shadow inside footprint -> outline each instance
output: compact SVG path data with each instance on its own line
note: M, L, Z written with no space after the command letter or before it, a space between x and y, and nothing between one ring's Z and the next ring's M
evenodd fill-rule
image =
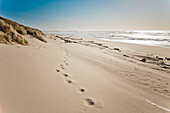
M87 101L88 105L92 106L96 105L95 104L92 99L86 98L85 100Z
M60 72L60 70L56 69L57 72Z
M66 80L68 84L71 84L73 82L70 80Z
M62 74L66 77L70 76L67 74L66 74Z
M80 91L81 92L85 92L85 89L81 88Z
M100 99L86 98L85 97L84 102L85 106L89 107L93 107L97 108L102 109L104 105L104 102Z
M65 83L70 84L76 84L76 81L68 78L69 79L65 79Z
M81 88L77 91L80 93L85 93L87 91L83 88Z

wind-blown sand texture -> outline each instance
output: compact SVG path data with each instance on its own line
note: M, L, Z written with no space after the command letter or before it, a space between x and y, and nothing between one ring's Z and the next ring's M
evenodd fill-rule
M166 48L147 46L105 41L88 39L81 39L51 34L46 34L48 43L43 43L39 41L32 39L29 40L31 46L13 45L6 45L0 44L0 109L1 113L167 113L170 108L170 49Z

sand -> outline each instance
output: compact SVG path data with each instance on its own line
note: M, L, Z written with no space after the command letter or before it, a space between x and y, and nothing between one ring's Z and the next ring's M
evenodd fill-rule
M170 109L170 61L167 59L170 58L170 49L166 48L123 43L103 41L95 39L83 39L73 38L51 34L47 34L46 40L47 38L48 43L39 42L37 39L29 39L30 46L12 45L8 45L0 44L0 113L168 113Z

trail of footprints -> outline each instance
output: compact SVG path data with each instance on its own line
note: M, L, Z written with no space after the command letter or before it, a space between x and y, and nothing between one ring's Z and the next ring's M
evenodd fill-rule
M65 56L63 62L65 64L60 64L60 69L56 69L57 74L58 73L61 73L61 74L64 78L65 79L65 83L70 84L76 84L76 81L72 80L70 75L66 73L62 73L62 71L63 70L66 68L64 67L70 65L68 63L69 51L67 50L65 50L66 54L66 58ZM103 108L101 107L104 105L102 101L100 100L96 101L95 99L89 98L84 98L84 104L86 107L84 108L89 107ZM81 94L85 94L87 90L85 88L81 88L81 86L77 92Z

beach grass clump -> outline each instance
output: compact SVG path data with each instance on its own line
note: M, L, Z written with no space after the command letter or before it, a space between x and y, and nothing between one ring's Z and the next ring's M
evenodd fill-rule
M46 44L47 42L43 37L43 35L42 37L43 33L39 31L33 30L35 29L27 28L26 27L27 33L28 34L40 40L41 41L45 42Z
M36 36L37 40L38 38L39 40L44 42L47 43L47 41L41 36Z
M4 27L6 25L4 21L2 20L0 20L0 28L1 30L3 26Z
M0 43L7 44L8 44L8 42L3 35L0 34Z
M10 28L8 24L7 24L2 20L0 20L0 31L4 32L5 33L9 32L10 30Z
M13 40L10 33L9 33L5 35L4 34L5 39L10 43L14 42L13 41Z
M33 30L32 29L27 27L26 29L25 27L27 34L32 35L33 35Z
M19 34L26 35L27 33L27 32L24 27L17 24L14 24L13 27Z
M0 34L0 43L7 44L9 44L13 42L17 42L19 44L25 45L25 46L29 45L29 42L20 35L15 36L17 35L16 34L12 32L13 33L9 33L4 35Z
M41 36L38 32L34 31L33 36L35 37L41 41L45 42L46 43L48 42L42 37L44 36Z
M19 35L17 35L14 39L14 41L20 44L25 45L29 45L28 41L21 36Z

